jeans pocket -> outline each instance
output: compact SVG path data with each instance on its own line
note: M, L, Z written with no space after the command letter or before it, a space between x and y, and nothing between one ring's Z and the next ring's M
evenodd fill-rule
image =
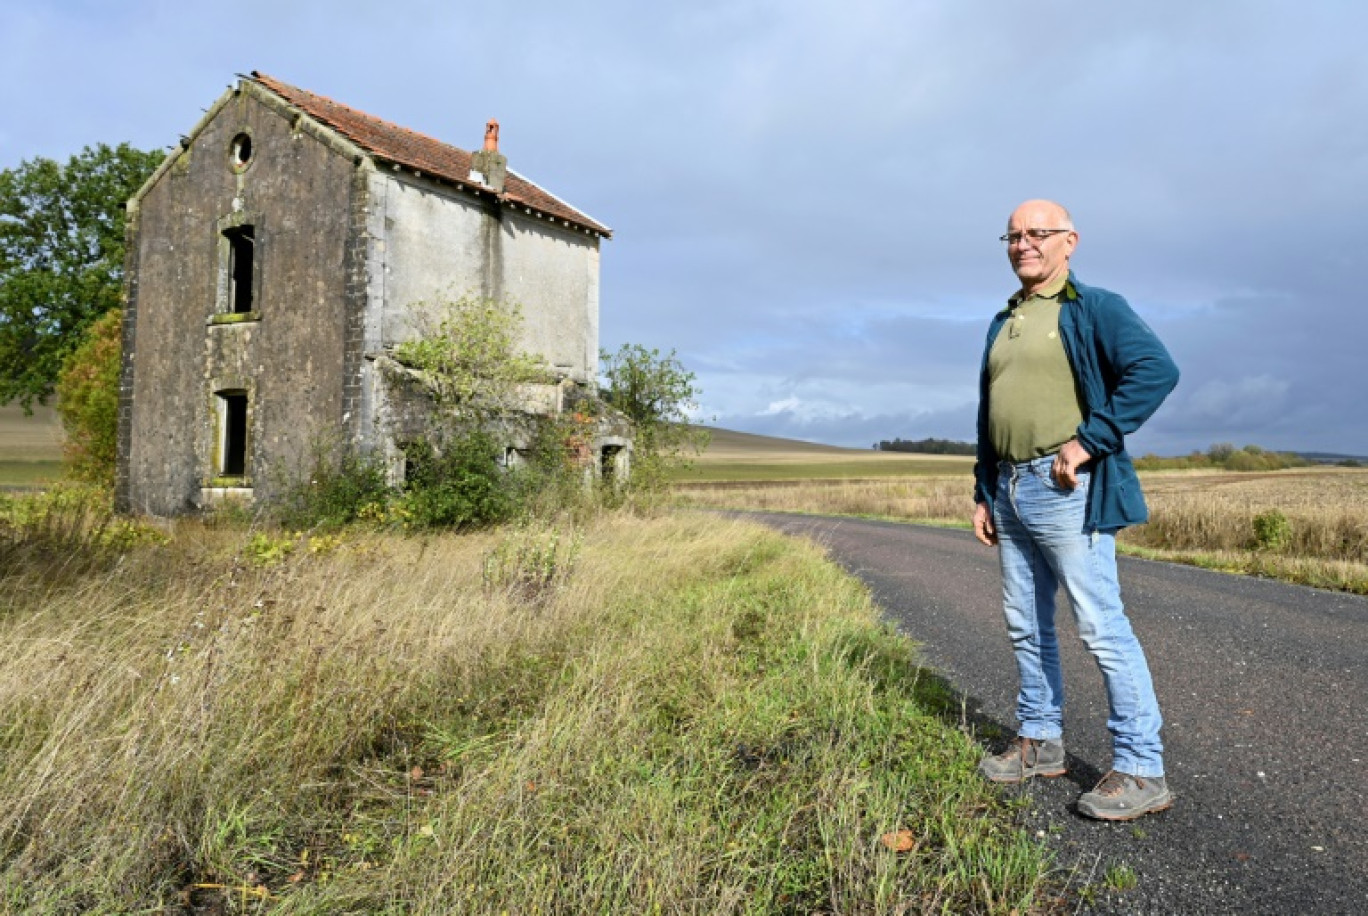
M1091 475L1089 469L1079 469L1075 470L1076 485L1071 488L1059 484L1048 466L1040 476L1046 489L1062 495L1071 495L1086 491L1090 482Z

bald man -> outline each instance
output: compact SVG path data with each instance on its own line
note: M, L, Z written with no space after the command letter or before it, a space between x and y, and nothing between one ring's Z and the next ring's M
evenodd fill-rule
M979 770L990 780L1007 784L1066 772L1062 735L1064 691L1055 626L1055 594L1063 585L1081 636L1102 672L1109 700L1113 756L1109 773L1077 802L1080 813L1104 820L1127 820L1170 807L1173 798L1164 778L1161 716L1145 655L1124 612L1116 570L1115 533L1147 519L1147 508L1123 439L1151 416L1178 381L1178 370L1163 345L1120 295L1080 283L1069 268L1079 237L1068 212L1056 202L1032 199L1013 211L1002 239L1021 287L990 325L982 361L978 421L974 531L980 542L999 548L1006 624L1021 679L1017 703L1018 735L1003 753L984 757Z

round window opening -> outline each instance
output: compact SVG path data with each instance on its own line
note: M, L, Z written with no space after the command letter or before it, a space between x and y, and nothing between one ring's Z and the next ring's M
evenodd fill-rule
M232 140L232 161L235 168L242 169L248 165L253 155L253 145L251 136L246 133L240 133Z

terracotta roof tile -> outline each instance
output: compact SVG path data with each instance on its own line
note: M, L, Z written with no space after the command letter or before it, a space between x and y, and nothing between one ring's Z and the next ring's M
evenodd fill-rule
M467 151L285 83L254 70L250 79L317 121L334 130L379 159L490 194L495 193L470 180L471 156ZM583 214L530 181L509 169L501 198L606 237L611 237L611 230Z

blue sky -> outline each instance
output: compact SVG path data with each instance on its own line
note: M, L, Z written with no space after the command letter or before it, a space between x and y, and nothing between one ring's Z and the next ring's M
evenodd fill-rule
M675 5L610 2L199 2L7 0L0 12L0 168L40 155L62 159L96 142L171 146L240 73L255 69L469 149L479 145L485 120L497 116L510 165L616 230L603 252L601 343L611 349L626 341L677 351L703 388L702 416L734 429L863 447L883 438L972 438L977 361L987 321L1016 286L998 238L1011 208L1026 197L1049 196L1070 207L1082 237L1073 265L1083 281L1121 291L1165 340L1184 371L1180 387L1132 443L1132 451L1174 454L1220 442L1368 454L1368 401L1362 376L1368 297L1359 271L1368 236L1368 7L1357 1L1155 0L1142 5L1082 1L704 0Z

